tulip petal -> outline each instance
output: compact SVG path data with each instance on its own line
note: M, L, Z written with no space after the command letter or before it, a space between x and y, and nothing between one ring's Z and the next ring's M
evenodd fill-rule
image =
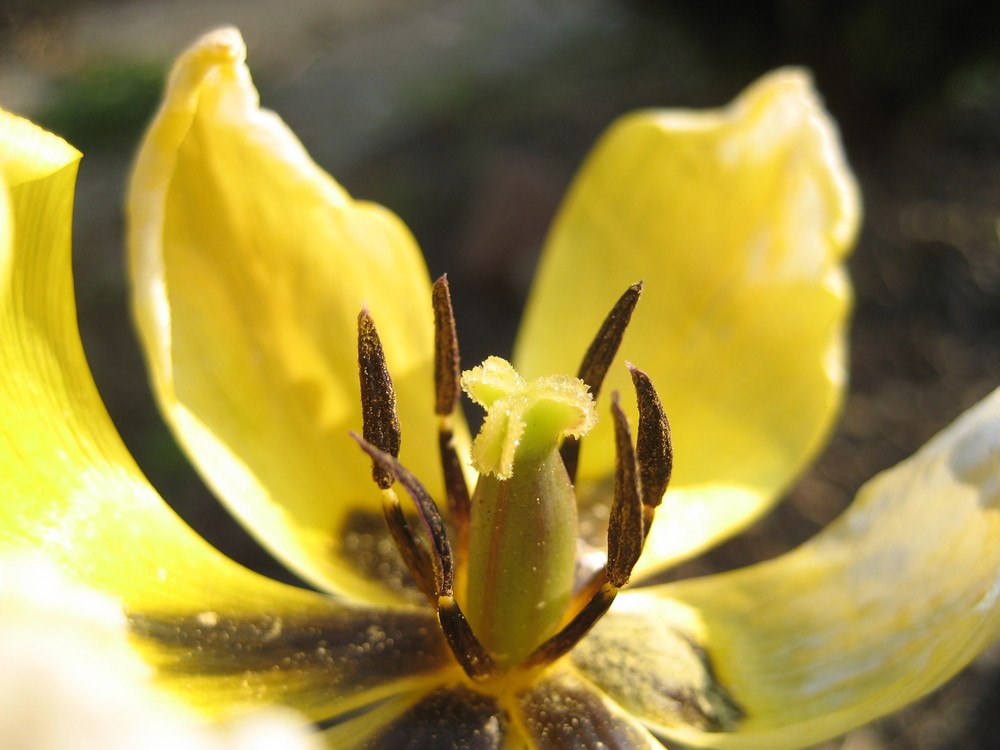
M378 492L371 480L370 463L347 434L362 427L356 342L356 316L365 303L378 325L396 387L403 431L402 459L437 493L440 483L435 441L432 312L428 274L412 237L399 220L381 207L354 201L308 157L301 144L275 114L261 109L246 66L244 42L233 28L206 35L180 58L172 73L163 105L140 149L129 194L129 243L135 314L160 408L208 484L259 540L290 567L318 587L375 601L394 600L379 582L363 575L351 564L350 519L380 511Z
M421 683L450 662L429 610L394 613L349 608L323 595L279 584L243 569L214 550L171 511L143 477L114 430L88 370L77 330L70 261L70 240L73 188L79 154L64 142L21 119L0 111L0 474L3 490L0 506L0 555L46 559L72 580L105 592L122 603L141 655L160 668L159 681L208 715L220 715L281 702L323 717ZM210 670L212 624L232 630L229 649L237 649L238 635L252 652L254 624L258 639L274 641L257 660L229 670ZM292 671L284 666L295 632L309 639L330 631L329 653L301 654ZM406 651L392 663L365 664L359 653L392 651L379 639L404 620L416 626L395 637L393 647ZM261 621L289 623L280 639L272 628L259 628ZM280 684L275 676L280 670L295 675ZM177 643L177 639L200 639L207 643ZM183 661L196 678L176 667Z
M354 719L334 727L324 734L329 746L341 750L384 748L453 748L547 750L572 747L581 750L662 750L663 746L647 730L600 691L572 670L559 669L521 689L494 696L471 690L461 685L446 686L426 692L399 696Z
M326 731L323 736L329 747L336 750L376 750L380 748L460 748L464 750L500 750L526 747L494 698L457 685L425 692L400 696L360 716Z
M177 593L166 583L171 565L157 572L171 556L205 558L207 546L178 522L141 476L116 435L90 377L77 331L70 262L70 241L73 189L79 154L61 140L8 113L0 112L0 174L3 178L0 206L3 220L0 309L0 474L3 478L3 501L0 505L0 542L5 553L32 553L39 549L75 576L95 586L128 589L130 605L158 605L188 594L182 583ZM139 554L124 566L118 555L134 546ZM135 532L147 526L151 536L139 546L134 539Z
M912 458L868 482L847 512L811 541L782 557L734 572L625 593L614 604L622 640L629 629L642 629L645 641L660 642L683 633L692 638L717 681L741 712L733 726L710 728L683 721L648 698L663 676L640 668L623 677L603 668L595 656L578 666L626 708L671 739L698 747L779 749L809 746L897 709L934 689L960 670L1000 634L1000 391L996 391L932 440ZM606 652L615 636L607 630L601 637Z
M569 670L563 670L549 676L524 691L516 697L519 721L529 739L528 747L537 750L570 747L582 750L663 750L663 746L633 717L612 701L600 690Z
M196 695L198 711L211 716L237 714L257 707L264 701L286 705L315 721L327 720L383 700L459 677L459 670L444 642L433 614L426 608L375 609L328 603L327 609L243 612L232 615L211 610L178 614L152 612L129 617L130 628L148 660L156 667L158 684L188 700Z
M835 130L802 71L781 70L763 78L722 111L647 111L625 117L607 132L580 172L549 237L516 348L515 364L525 376L574 371L608 308L629 285L644 279L644 291L621 347L621 356L650 374L671 420L676 460L671 493L661 508L636 574L685 557L742 528L766 510L818 448L836 412L844 384L844 324L852 296L841 264L855 234L859 211L856 185L844 162ZM610 420L605 420L582 442L581 483L610 476L613 453ZM631 393L626 367L615 364L601 393Z

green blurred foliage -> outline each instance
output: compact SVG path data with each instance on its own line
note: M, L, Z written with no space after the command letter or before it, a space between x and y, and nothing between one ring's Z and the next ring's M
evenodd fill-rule
M131 150L149 121L159 102L167 65L146 61L128 61L106 60L89 64L56 81L53 95L49 104L40 111L36 118L40 125L60 135L85 152L97 149L120 148Z

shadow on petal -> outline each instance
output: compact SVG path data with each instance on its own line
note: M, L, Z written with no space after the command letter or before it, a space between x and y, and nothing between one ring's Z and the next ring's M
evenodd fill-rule
M211 689L205 699L227 703L231 712L238 712L241 704L257 703L264 695L304 713L314 721L322 721L373 702L438 681L457 668L443 642L433 614L426 610L379 610L331 605L329 613L305 616L272 614L234 615L210 611L181 615L146 613L129 615L129 627L141 647L152 646L144 654L157 668L157 679L164 687L190 695L199 692L199 684Z

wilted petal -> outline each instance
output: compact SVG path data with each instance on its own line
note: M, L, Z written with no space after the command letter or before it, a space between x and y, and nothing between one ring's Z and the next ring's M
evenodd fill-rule
M321 587L379 601L389 599L385 590L353 568L345 541L349 519L363 511L381 512L368 462L347 435L361 426L356 347L356 316L365 302L378 325L399 396L403 434L402 460L431 484L438 483L431 360L433 345L430 281L413 239L398 219L379 206L357 202L311 161L300 143L275 114L261 109L244 61L245 49L237 31L228 28L206 36L181 57L171 76L164 102L140 150L129 192L129 242L135 314L160 407L193 461L222 499L270 550L304 577Z
M321 595L279 584L245 570L217 552L180 521L142 476L111 424L86 365L76 325L70 262L70 218L78 153L61 140L20 119L0 111L0 440L0 552L44 558L73 580L110 594L127 614L141 654L162 670L157 677L186 701L213 716L279 703L295 706L312 715L325 716L417 683L445 663L444 650L426 610L398 616L416 620L406 639L396 638L396 647L409 646L408 657L380 662L378 669L365 671L358 650L384 648L371 640L387 630L390 614L347 607ZM217 627L243 627L249 650L254 648L253 625L264 619L271 623L314 623L339 633L340 654L316 654L286 669L282 660L295 654L287 644L292 626L281 640L270 629L258 630L257 638L277 641L255 661L225 670L208 669L212 651L196 641ZM186 660L186 674L177 679L179 661ZM282 669L296 676L281 684Z
M646 623L646 639L675 639L678 632L689 634L702 649L702 658L714 667L714 676L744 715L734 726L715 730L686 722L640 697L656 685L645 671L636 670L625 685L604 684L612 695L635 714L672 738L700 747L777 749L807 746L895 710L944 683L1000 634L1000 395L997 391L950 426L910 459L870 481L846 513L814 539L787 555L740 571L623 594L616 603L616 614Z
M816 451L836 412L844 382L843 334L851 294L841 264L856 231L859 210L856 187L844 161L835 129L801 70L782 70L765 77L721 111L647 111L625 117L604 136L578 176L549 238L518 341L515 364L524 375L574 371L608 307L631 284L642 278L645 290L623 342L620 355L649 374L671 419L676 455L673 492L660 509L637 573L692 553L746 525L763 512ZM583 480L610 477L613 454L609 419L584 440L581 468ZM626 367L616 363L601 393L631 392Z

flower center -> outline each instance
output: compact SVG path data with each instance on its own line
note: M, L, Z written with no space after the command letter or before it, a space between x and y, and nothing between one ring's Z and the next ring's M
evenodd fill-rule
M642 287L631 286L612 308L583 359L577 377L554 375L527 382L504 360L493 357L459 377L457 340L446 277L434 284L436 410L439 417L439 442L454 550L443 514L420 481L398 462L400 431L391 379L374 322L366 309L359 316L358 343L364 437L354 436L373 461L373 478L382 491L384 514L397 547L418 588L436 610L443 635L466 675L482 689L501 690L520 674L546 666L568 653L610 607L619 589L627 584L669 479L672 457L668 423L656 392L646 375L629 364L640 410L636 443L615 392L611 406L616 445L614 491L609 515L607 560L603 568L581 583L577 555L577 510L574 489L579 440L598 421L594 402L621 341ZM451 421L458 404L459 384L487 413L471 449L471 463L480 475L471 497L454 444ZM393 487L398 482L412 498L416 511L416 524L404 512Z

